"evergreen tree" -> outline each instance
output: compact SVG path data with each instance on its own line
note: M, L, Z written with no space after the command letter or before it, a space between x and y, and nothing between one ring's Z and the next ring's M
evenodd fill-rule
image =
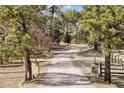
M124 10L123 6L85 6L83 11L82 14L82 19L81 24L82 22L82 27L84 30L89 32L90 34L89 39L90 37L93 43L95 40L99 40L103 43L101 43L101 48L105 55L105 81L109 81L107 82L111 83L111 79L110 64L110 57L111 51L112 49L116 49L119 46L123 44L124 36Z
M22 55L24 57L25 73L25 81L33 79L32 78L32 68L30 58L30 52L33 48L37 47L37 40L34 34L32 33L30 27L31 29L32 24L38 22L36 21L40 19L39 18L40 14L39 16L40 11L44 9L44 6L0 6L0 21L1 25L4 24L6 24L7 25L6 30L4 33L6 34L5 39L2 43L2 53L3 53L7 56Z
M71 37L73 37L74 39L77 39L79 31L78 31L78 27L79 27L79 20L80 20L80 12L77 11L75 10L69 10L64 13L64 16L63 18L65 21L64 21L64 27L65 29L64 30L67 30L65 31L66 34L65 35L67 35L67 33L71 33L72 36ZM70 37L69 39L71 39ZM65 37L66 37L66 36ZM70 40L69 40L70 41Z

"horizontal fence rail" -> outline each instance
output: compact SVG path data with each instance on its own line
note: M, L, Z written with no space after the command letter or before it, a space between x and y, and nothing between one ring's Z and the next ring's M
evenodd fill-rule
M111 70L113 70L112 65L115 65L113 64L120 66L122 68L119 70L124 70L124 54L118 53L111 53L111 59L110 57L111 66ZM102 77L104 75L105 65L103 62L100 62L99 69L100 67L99 71L100 69L99 73L100 71L99 76ZM116 73L119 74L119 72ZM117 52L117 51L116 50L116 52ZM113 72L112 71L112 73L113 73Z

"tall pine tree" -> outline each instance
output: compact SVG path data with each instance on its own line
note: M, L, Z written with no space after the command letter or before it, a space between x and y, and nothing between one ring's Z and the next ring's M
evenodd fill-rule
M105 55L105 75L104 80L110 83L111 83L111 78L110 61L111 50L114 49L115 49L119 46L123 44L124 36L124 10L123 6L85 6L83 11L82 14L82 22L81 20L83 30L88 31L90 34L89 38L91 38L90 41L91 39L94 43L95 40L100 40L102 42L101 46L102 50Z

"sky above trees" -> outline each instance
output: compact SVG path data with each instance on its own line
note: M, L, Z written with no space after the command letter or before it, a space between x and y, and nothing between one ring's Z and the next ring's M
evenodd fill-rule
M69 10L74 9L78 11L81 11L82 9L82 5L66 5L68 6L64 6L64 11L65 11Z

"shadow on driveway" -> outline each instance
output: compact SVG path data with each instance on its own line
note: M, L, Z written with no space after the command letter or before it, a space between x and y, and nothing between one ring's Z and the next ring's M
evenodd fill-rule
M38 77L34 80L31 82L37 84L42 84L50 86L64 86L79 85L86 85L91 84L89 80L85 77L80 75L73 74L61 73L45 73L38 75Z

